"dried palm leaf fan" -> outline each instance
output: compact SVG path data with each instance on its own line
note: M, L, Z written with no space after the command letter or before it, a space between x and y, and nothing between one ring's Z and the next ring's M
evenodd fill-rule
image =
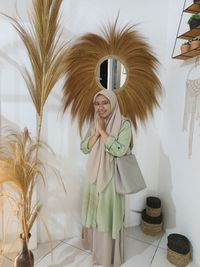
M137 129L137 119L145 121L149 113L152 114L153 108L158 105L157 98L161 91L161 85L156 73L158 61L152 52L150 47L135 29L135 26L126 26L121 29L117 29L117 18L115 23L103 28L102 36L91 33L86 34L79 38L74 45L69 48L67 59L68 64L66 71L66 78L63 90L64 94L63 100L64 112L70 105L72 117L74 118L78 117L79 128L80 132L85 121L91 121L93 117L94 113L92 102L94 95L103 88L97 77L99 66L106 58L117 58L124 66L127 74L125 83L119 89L115 90L122 114L129 117L132 121L135 128Z

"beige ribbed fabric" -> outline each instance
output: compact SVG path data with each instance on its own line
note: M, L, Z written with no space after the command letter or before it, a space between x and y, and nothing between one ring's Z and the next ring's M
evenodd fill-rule
M86 168L87 175L90 183L96 183L98 192L102 192L105 188L113 176L114 167L113 160L113 156L105 151L105 145L100 137L93 147L89 155L87 163ZM101 94L108 98L111 104L111 108L112 112L110 116L106 120L106 132L107 134L116 138L118 135L120 128L122 124L123 117L120 111L119 107L115 93L110 90L100 90L94 97L93 103L97 96ZM95 131L94 127L92 127L91 132ZM91 125L95 125L95 121L94 123Z
M123 262L124 254L124 246L123 248L124 241L124 237L123 228L119 231L119 235L117 239L112 239L111 234L112 233L99 232L95 229L88 228L84 227L83 230L83 242L84 248L93 251L93 264L99 264L103 266L104 267L110 267L112 263L113 265L111 266L116 267L120 267Z

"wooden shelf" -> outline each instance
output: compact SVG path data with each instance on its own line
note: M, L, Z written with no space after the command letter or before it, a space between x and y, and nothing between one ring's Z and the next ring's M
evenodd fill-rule
M199 3L196 3L191 5L184 10L184 12L191 13L199 13L200 11L200 0Z
M200 35L200 24L199 26L191 30L186 32L176 38L182 39L184 39L188 40L199 35Z
M185 53L181 54L178 55L173 57L173 59L178 59L185 60L196 56L200 55L200 46L199 48L191 50Z
M189 40L195 37L200 36L200 24L199 26L182 34L178 36L178 32L177 34L177 36L176 40L177 42L177 39L182 39ZM187 60L187 59L198 56L200 55L200 47L195 49L194 49L182 54L180 54L176 56L172 56L173 59ZM197 2L199 3L194 3L190 5L182 10L182 14L183 16L183 12L195 14L200 13L200 0ZM182 15L181 18L179 25L178 31L179 32L180 27L182 20ZM176 45L176 41L175 43L174 48L172 55L173 55ZM185 4L187 0L185 0L184 7L185 5Z

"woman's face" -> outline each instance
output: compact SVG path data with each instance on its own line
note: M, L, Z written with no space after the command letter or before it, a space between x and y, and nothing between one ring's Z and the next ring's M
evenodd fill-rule
M96 98L94 104L95 111L99 116L101 118L105 119L110 115L112 111L111 110L111 105L109 99L103 95L99 94Z

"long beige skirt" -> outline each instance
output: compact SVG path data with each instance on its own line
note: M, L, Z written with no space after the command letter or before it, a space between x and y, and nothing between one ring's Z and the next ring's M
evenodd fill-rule
M104 267L121 267L119 266L123 263L124 253L124 233L123 229L120 230L119 235L116 239L112 239L111 233L99 232L95 229L91 228L83 227L83 244L85 249L92 251L93 255L93 264L101 265Z

